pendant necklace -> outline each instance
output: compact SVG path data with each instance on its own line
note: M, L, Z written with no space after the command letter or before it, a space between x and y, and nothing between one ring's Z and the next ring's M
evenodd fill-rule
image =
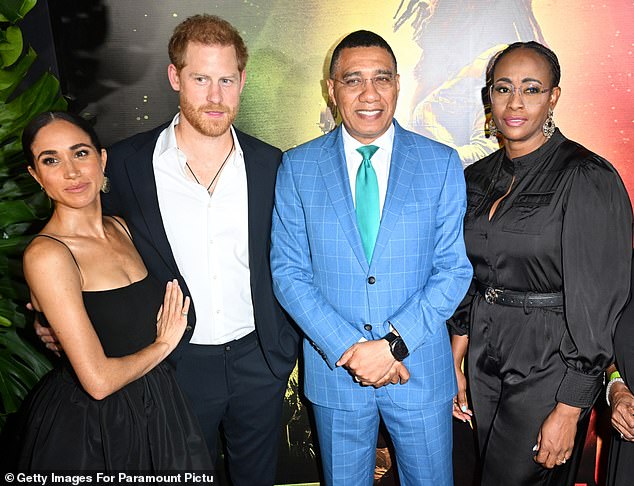
M233 151L235 147L235 142L232 136L232 144L230 149L220 167L212 179L210 183L206 188L207 192L211 194L210 190L216 180L223 169ZM192 169L186 161L186 166L195 180L198 184L204 187L202 183L201 183Z

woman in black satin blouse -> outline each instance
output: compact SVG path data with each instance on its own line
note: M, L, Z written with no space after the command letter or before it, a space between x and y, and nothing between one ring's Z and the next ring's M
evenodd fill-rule
M534 41L513 44L496 55L489 71L492 129L503 137L504 147L466 169L468 205L465 221L465 238L469 257L474 267L474 281L466 297L450 321L459 392L455 400L454 415L463 420L472 416L466 397L466 381L459 366L468 348L469 384L482 462L482 485L572 485L583 445L589 412L602 387L603 372L612 360L612 335L618 317L628 297L630 278L632 212L627 193L615 169L605 160L576 143L565 138L554 125L553 113L560 95L560 67L555 53Z

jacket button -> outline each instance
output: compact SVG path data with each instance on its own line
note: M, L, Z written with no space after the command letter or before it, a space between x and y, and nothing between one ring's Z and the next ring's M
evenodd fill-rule
M364 328L367 331L371 331L372 329L372 325L368 324L366 324L365 323Z
M370 276L367 281L368 281L369 284L372 285L376 282L376 278L374 276Z
M191 331L193 329L191 325L187 325L186 327L186 331Z

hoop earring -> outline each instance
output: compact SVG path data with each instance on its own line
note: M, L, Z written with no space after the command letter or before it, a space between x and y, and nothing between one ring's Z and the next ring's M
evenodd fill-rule
M492 117L491 117L488 125L489 135L490 138L496 138L498 133L498 130Z
M110 181L108 177L104 175L103 181L100 190L104 193L109 193L111 188L111 186Z
M552 108L549 108L548 112L548 116L546 120L543 125L542 129L544 136L548 139L550 139L554 133L556 128L556 126L553 119L553 112Z

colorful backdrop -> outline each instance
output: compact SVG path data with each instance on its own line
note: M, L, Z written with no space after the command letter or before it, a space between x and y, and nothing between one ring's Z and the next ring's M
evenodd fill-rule
M166 76L167 41L174 26L190 15L203 12L221 15L239 28L250 49L246 86L237 126L285 150L331 129L334 123L326 104L324 76L329 54L339 39L355 29L370 29L384 36L396 52L401 76L401 92L396 116L403 125L457 148L465 166L496 149L495 142L483 136L484 115L480 93L487 61L493 53L513 41L534 39L547 44L558 54L562 67L562 95L554 117L564 134L604 156L617 167L632 195L634 190L632 139L634 135L633 71L634 67L634 3L630 0L382 0L349 1L335 0L305 1L283 0L137 0L130 2L111 0L48 2L63 90L71 101L71 109L95 119L98 132L107 144L170 119L177 109L177 96L171 92ZM287 394L280 483L317 481L317 470L309 420L298 394L298 375L293 375ZM456 484L469 484L475 462L470 429L456 426ZM598 427L589 436L586 459L578 480L582 485L602 482L596 465ZM377 483L390 484L390 475L378 478L390 464L389 456L380 449L378 455L382 471L377 471ZM606 427L600 434L610 434Z

